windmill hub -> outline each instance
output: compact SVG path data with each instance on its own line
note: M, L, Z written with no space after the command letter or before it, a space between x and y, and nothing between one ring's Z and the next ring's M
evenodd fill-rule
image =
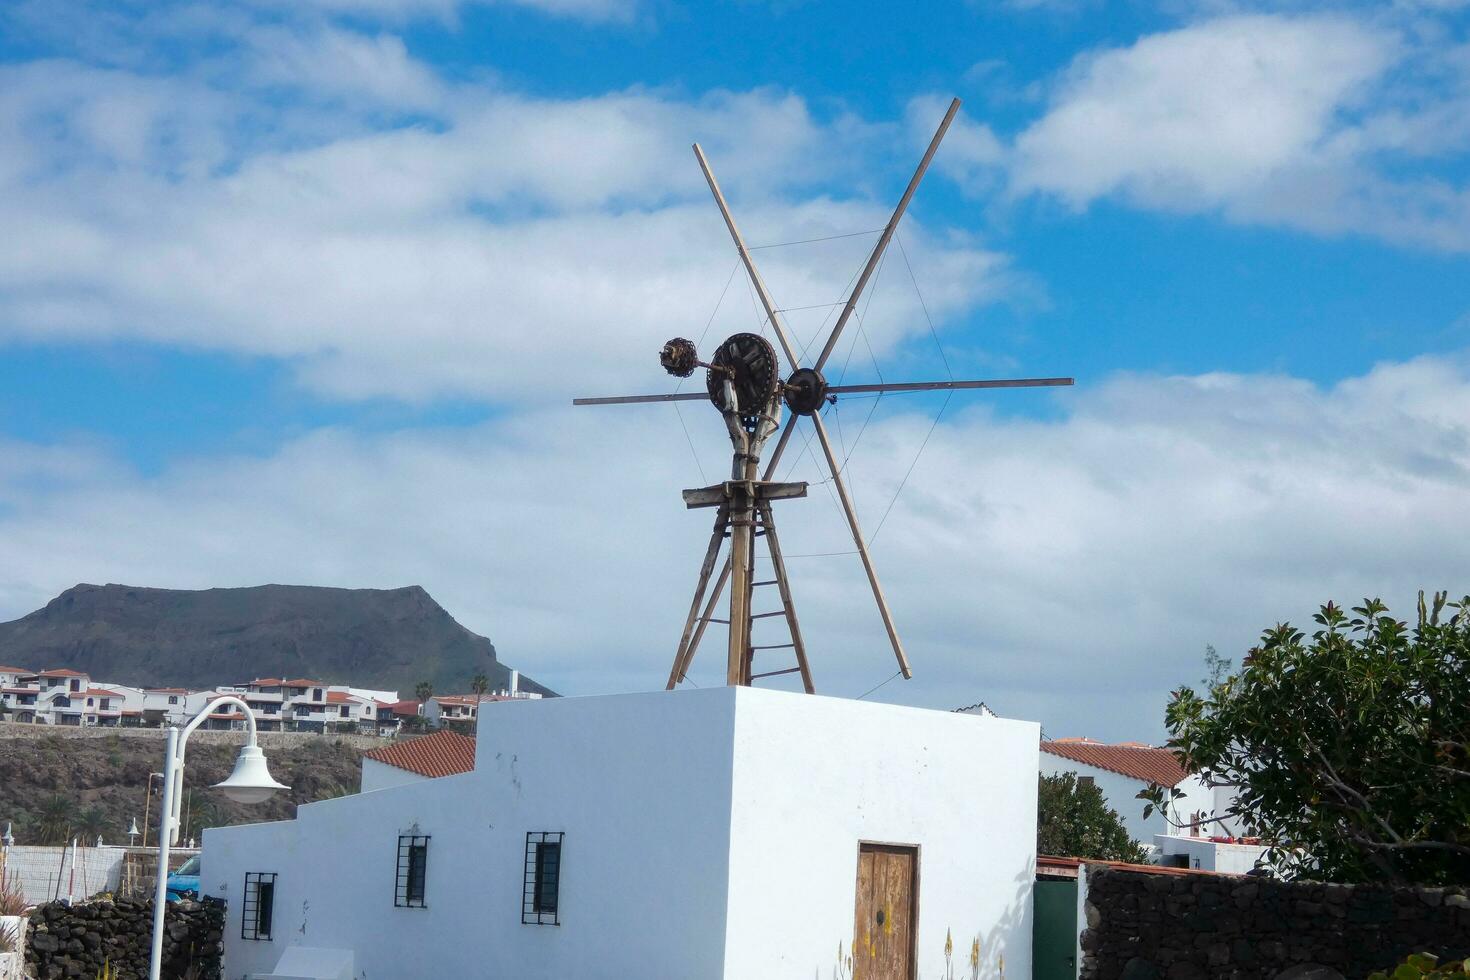
M818 411L829 396L827 383L821 372L812 368L797 368L784 385L784 400L788 408L796 415L810 415Z

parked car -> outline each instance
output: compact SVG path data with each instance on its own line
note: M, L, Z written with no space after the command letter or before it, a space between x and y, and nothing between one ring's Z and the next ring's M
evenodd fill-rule
M200 856L196 854L168 876L166 882L167 900L197 899L200 891Z

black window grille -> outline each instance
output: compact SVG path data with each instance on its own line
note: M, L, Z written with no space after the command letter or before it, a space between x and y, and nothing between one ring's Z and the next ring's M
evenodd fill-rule
M522 920L523 924L544 924L559 925L559 885L561 865L563 832L528 832L526 843Z
M395 907L425 907L425 897L427 854L430 837L403 835L398 838L397 869L395 884Z
M244 896L242 904L242 940L270 940L272 936L272 927L275 883L277 875L273 873L246 873Z

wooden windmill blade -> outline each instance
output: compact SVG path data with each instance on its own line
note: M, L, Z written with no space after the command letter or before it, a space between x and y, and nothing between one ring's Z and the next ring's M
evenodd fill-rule
M873 250L814 367L819 372L829 359L871 276L875 270L910 202L961 105L961 99L954 98L930 143L921 161Z

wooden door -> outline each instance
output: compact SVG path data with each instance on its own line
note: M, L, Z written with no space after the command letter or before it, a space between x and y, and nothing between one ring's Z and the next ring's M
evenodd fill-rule
M860 847L857 882L855 929L852 947L854 980L913 980L915 968L916 899L918 866L918 848L912 846L862 843Z

